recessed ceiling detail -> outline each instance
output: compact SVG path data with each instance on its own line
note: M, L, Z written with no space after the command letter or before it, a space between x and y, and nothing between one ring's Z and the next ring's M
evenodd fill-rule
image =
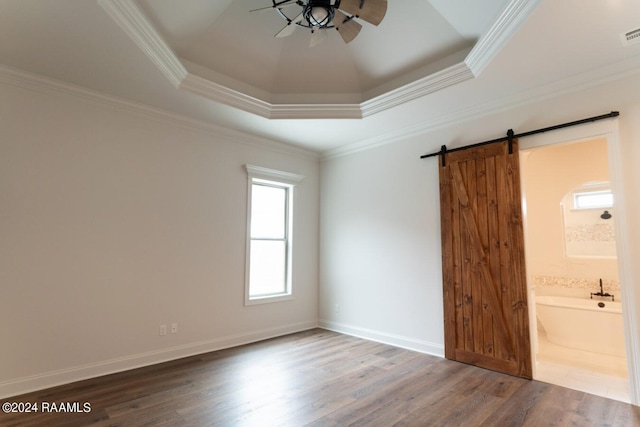
M357 71L368 79L366 83L352 84L355 89L350 89L346 72L344 79L334 78L326 85L345 86L335 93L330 93L319 86L320 90L306 93L298 88L305 86L305 66L312 72L317 61L328 66L339 55L346 59L352 53L365 63L370 58L362 58L370 42L374 47L378 37L385 36L374 32L383 29L386 20L402 19L393 9L401 6L396 2L391 3L384 22L378 27L371 26L372 33L362 34L350 44L354 50L349 52L342 41L335 47L328 40L316 48L303 47L312 52L304 55L313 55L318 48L317 55L329 54L329 58L322 60L311 56L308 63L295 58L283 57L298 41L287 39L287 45L269 45L287 65L274 65L276 79L283 79L283 73L292 73L289 80L302 79L301 85L290 92L270 88L264 75L258 75L253 82L243 81L204 64L195 62L197 47L186 46L187 36L177 37L175 31L169 39L159 30L158 16L154 21L136 0L98 0L99 4L149 58L174 87L269 119L361 119L476 77L506 43L537 5L539 0L507 0L492 2L501 6L496 19L473 43L466 42L440 14L435 14L450 30L449 52L442 50L439 58L417 65L405 72L380 71L381 77L366 75L369 68L385 68L385 57L377 58L380 63L369 62L369 67L361 66ZM248 4L264 4L267 0L257 0L234 2L227 0L229 13L242 17L256 14L237 9ZM387 62L401 62L401 57L391 58L391 52ZM227 51L221 53L209 60L213 63ZM215 25L226 26L226 22L218 23L220 16ZM265 37L274 37L264 29ZM256 71L260 72L260 64L255 64ZM251 40L244 40L240 43L250 44ZM260 39L261 43L276 43ZM330 74L338 71L328 69ZM262 58L267 62L273 58Z

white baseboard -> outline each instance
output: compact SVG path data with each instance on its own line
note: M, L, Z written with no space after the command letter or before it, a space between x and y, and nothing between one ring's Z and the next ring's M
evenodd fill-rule
M317 323L313 321L287 325L281 327L256 331L178 346L99 362L45 373L3 382L0 382L0 398L5 398L83 380L147 366L191 356L243 345L318 327Z
M321 319L318 324L320 328L329 330L365 339L415 351L440 357L444 357L444 345L407 337L373 330L339 323Z

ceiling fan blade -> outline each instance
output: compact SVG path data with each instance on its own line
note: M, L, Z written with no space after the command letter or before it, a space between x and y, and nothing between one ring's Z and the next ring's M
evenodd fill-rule
M377 26L385 16L387 8L387 0L341 0L340 3L339 9L349 14L357 17L367 22ZM360 6L362 3L362 9Z
M273 37L280 38L282 38L290 36L295 31L295 27L296 27L293 23L289 23Z
M250 10L249 12L265 13L276 8L280 9L297 4L296 0L290 0L288 1L282 2L278 4L261 8Z
M255 9L250 10L249 12L253 13L257 12L258 13L264 13L273 9L275 8L273 6L269 6L267 7L266 7Z
M281 38L286 37L290 35L294 32L297 23L301 22L304 18L302 13L301 12L298 16L293 19L281 30L274 36L277 38Z
M323 42L327 37L327 30L321 29L315 29L312 33L312 34L309 47L314 47Z
M351 42L359 33L362 27L362 25L357 22L340 11L336 11L335 16L333 20L333 24L336 28L343 39L345 43Z

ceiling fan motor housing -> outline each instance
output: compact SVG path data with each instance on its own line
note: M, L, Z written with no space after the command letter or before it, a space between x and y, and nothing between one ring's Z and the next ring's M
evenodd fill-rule
M338 4L331 4L331 0L309 0L309 2L304 6L303 15L311 27L316 27L325 28L331 25L332 22L335 15L335 7L339 6L339 1L334 2Z

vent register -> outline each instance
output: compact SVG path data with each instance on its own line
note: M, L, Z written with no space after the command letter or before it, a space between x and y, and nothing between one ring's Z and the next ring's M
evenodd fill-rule
M627 32L623 34L621 34L621 37L623 45L627 46L633 44L640 43L640 27L635 29Z

